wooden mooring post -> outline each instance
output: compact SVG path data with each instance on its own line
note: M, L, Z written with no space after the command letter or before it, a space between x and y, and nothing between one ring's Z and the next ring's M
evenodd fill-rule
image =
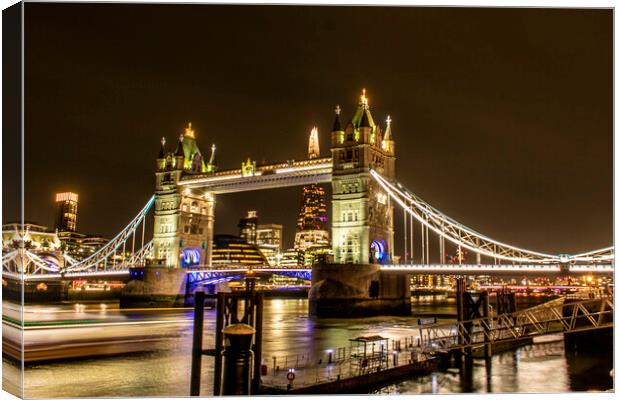
M486 343L484 349L485 359L487 362L492 355L492 344L490 340L491 323L492 321L490 317L489 310L489 297L487 292L481 292L480 296L482 311L482 316L485 320L485 324L483 326L485 338Z
M190 381L190 396L200 396L200 388L202 356L206 355L214 357L213 395L241 394L229 392L238 389L229 384L224 387L223 382L231 382L234 376L223 377L224 369L230 373L249 370L249 393L242 394L258 394L260 386L262 355L262 322L263 294L255 290L255 278L246 278L246 290L238 292L217 294L217 305L215 335L215 345L213 349L203 349L204 307L205 293L196 291L194 314L194 332L192 352L192 361ZM234 334L239 333L228 328L240 324L246 325L253 330L250 356L243 352L243 357L237 357L244 365L238 369L232 368L223 368L225 344L225 334ZM231 354L235 355L239 349L228 348L229 364L232 359Z
M190 396L199 396L200 392L202 358L203 352L203 340L204 318L204 305L205 293L202 291L197 291L195 294L194 321L193 330L192 353L190 383Z

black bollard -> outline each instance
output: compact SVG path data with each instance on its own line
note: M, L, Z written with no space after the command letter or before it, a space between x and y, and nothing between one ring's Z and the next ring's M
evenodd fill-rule
M251 378L251 364L253 353L251 349L252 341L255 330L250 326L246 324L232 324L225 328L223 332L225 338L229 344L223 352L224 362L222 395L247 395L251 394L250 386Z

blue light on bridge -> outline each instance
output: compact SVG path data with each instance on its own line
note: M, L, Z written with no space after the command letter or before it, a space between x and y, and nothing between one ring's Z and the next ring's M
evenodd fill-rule
M279 275L291 277L311 281L312 277L311 270L309 269L293 269L289 270L283 269L281 270L272 272L276 275Z
M386 257L384 241L380 240L374 240L371 244L371 252L372 262L381 263L385 262Z
M56 255L48 253L41 253L43 254L39 254L39 257L47 263L47 265L56 269L59 268L60 263L58 258Z
M189 287L191 291L198 285L207 285L220 283L228 281L232 281L241 280L248 276L251 270L243 268L244 269L226 271L224 270L197 270L187 272L187 283ZM263 273L288 276L305 280L311 280L312 278L311 269L292 269L266 269ZM262 271L254 269L254 273Z
M181 267L185 268L200 264L201 253L200 248L193 247L183 249L181 257Z

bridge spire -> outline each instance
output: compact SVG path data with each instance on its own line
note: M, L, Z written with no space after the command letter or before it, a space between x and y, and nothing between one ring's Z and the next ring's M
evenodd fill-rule
M336 108L334 110L335 114L336 112L336 116L334 119L334 125L332 129L332 132L342 132L342 125L340 122L340 105L336 104Z
M161 142L160 150L157 157L156 161L157 169L160 170L164 170L166 167L166 157L167 153L166 152L165 145L166 141L164 137L162 137Z
M161 140L161 145L160 150L158 155L158 159L164 159L166 155L165 146L166 141L165 137L162 137Z
M384 136L384 140L392 140L391 125L392 118L388 115L386 121L386 126L387 124L386 130Z
M176 150L175 151L175 156L180 157L180 156L184 157L185 156L183 148L183 144L184 136L182 133L179 137L179 139Z
M335 118L333 126L332 132L338 132L342 131L342 129L340 119L340 115L341 109L339 105L336 105L335 109L334 110L335 114Z
M392 136L393 136L391 130L391 124L392 120L390 116L388 115L386 120L386 124L387 124L385 133L382 141L381 144L382 149L388 153L393 155L394 153L395 147L395 143Z
M367 110L369 109L365 108L363 113L362 116L360 124L360 128L372 128L371 124L370 123Z
M366 89L364 88L363 87L362 94L360 97L360 105L364 107L364 109L368 109L369 107L368 103L368 99L366 96Z
M185 155L183 143L184 138L183 134L181 134L178 141L174 156L175 158L174 165L175 169L179 170L183 170L185 167Z
M190 138L194 138L194 131L192 128L192 124L190 121L187 128L185 128L185 136L189 137Z
M356 136L355 140L357 141L361 140L366 143L374 141L376 126L370 111L369 104L369 100L366 94L366 90L363 88L363 93L360 97L360 101L357 109L351 121L353 127L356 132ZM368 134L366 138L359 132L360 128L370 128L370 131L364 131Z
M339 105L336 105L335 110L334 108L335 116L332 131L331 137L332 147L342 144L344 140L344 131L341 126L340 115L341 109Z
M212 144L211 149L211 153L209 161L209 164L215 164L215 157L216 145L214 144Z
M366 89L363 89L363 94L362 94L360 103L362 110L361 120L358 128L374 128L374 123L371 123L372 117L370 116L370 112L368 103L368 99L366 96Z
M216 145L212 143L211 149L211 153L209 161L207 165L207 172L213 172L217 169L216 162L216 158L215 154L216 150Z

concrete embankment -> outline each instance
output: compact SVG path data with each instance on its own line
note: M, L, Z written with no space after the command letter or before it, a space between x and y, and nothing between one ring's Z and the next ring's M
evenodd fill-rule
M75 290L69 289L66 300L70 302L80 301L84 302L105 301L116 301L120 298L121 288L113 288L115 289L105 290L88 291L86 290Z
M66 281L27 282L22 282L12 279L7 279L3 278L2 299L12 301L30 303L36 303L57 302L66 300L67 291L70 283Z

